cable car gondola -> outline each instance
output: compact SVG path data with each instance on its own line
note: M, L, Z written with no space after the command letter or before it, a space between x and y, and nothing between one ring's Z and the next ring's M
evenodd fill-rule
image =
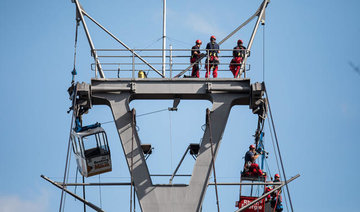
M112 170L111 158L110 151L106 134L104 129L100 125L99 123L95 123L97 124L81 127L77 127L72 130L71 137L72 142L73 150L76 156L77 165L80 172L84 177L88 177L108 172Z

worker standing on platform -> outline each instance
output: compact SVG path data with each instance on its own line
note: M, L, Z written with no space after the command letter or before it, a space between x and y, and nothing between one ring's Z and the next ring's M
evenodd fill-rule
M199 62L201 61L197 61L200 57L200 50L199 50L202 43L202 41L200 40L196 40L196 45L192 47L191 54L190 62L191 64L195 63L192 68L192 72L191 77L194 77L199 78Z
M275 209L273 210L277 212L281 212L283 211L282 200L280 193L281 193L281 190L279 190L277 191L273 193L272 192L271 207ZM274 182L280 182L280 178L279 174L275 174L274 179L273 183Z
M208 78L210 74L210 71L213 67L213 78L217 78L217 73L219 61L218 56L219 52L220 53L219 49L219 45L216 42L216 38L215 36L211 36L210 41L207 45L206 47L207 53L207 58L205 63L205 67L206 71L205 78Z
M256 153L254 144L249 146L249 151L246 152L245 157L244 171L245 175L248 175L256 177L261 176L265 175L264 174L261 169L260 169L258 164L255 163L256 160L259 156L260 155Z
M233 58L230 63L230 69L234 76L235 79L238 76L244 56L245 56L246 47L243 46L243 42L242 40L238 40L237 42L237 46L234 47L233 52Z

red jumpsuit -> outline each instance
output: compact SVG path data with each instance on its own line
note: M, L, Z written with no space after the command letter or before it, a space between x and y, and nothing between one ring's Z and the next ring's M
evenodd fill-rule
M230 63L229 67L235 78L238 76L240 68L241 68L241 63L242 63L245 52L244 51L246 48L244 46L240 45L241 46L237 45L239 46L234 47L233 54L233 58Z

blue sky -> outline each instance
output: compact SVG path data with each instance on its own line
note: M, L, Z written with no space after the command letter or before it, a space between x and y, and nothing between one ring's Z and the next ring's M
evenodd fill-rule
M265 80L268 89L286 172L288 177L301 173L301 177L289 185L295 211L355 211L360 185L355 179L359 172L357 151L360 147L358 140L360 109L360 75L348 63L360 67L360 28L359 1L354 0L340 1L310 0L296 1L274 0L267 7L265 33ZM0 57L2 79L0 96L3 100L0 109L2 152L0 156L0 211L57 211L59 206L60 191L40 178L40 173L61 181L64 169L70 117L66 112L70 104L66 90L71 80L75 26L75 8L71 1L52 1L36 0L23 2L9 1L0 1L1 48ZM196 39L201 39L205 44L213 33L219 41L254 13L261 1L193 1L185 0L173 2L168 1L168 44L172 44L174 48L190 48ZM139 135L144 143L153 143L156 152L148 159L150 171L154 173L169 173L173 170L188 144L199 142L202 134L201 126L204 122L205 109L212 105L208 102L194 102L181 101L178 112L163 112L138 119L140 128ZM156 42L162 35L162 1L89 1L82 0L82 4L87 12L132 48L161 48L161 41ZM235 106L231 112L216 164L219 182L237 182L243 162L242 157L251 141L256 125L256 118L247 107ZM129 176L114 124L105 124L110 142L114 171L101 176L101 182L128 181ZM90 52L84 33L80 27L77 65L78 81L88 82L92 76ZM129 201L128 188L102 188L102 206L107 211L119 211L119 205L127 210ZM260 27L248 62L252 65L248 76L254 82L263 80L263 28ZM239 188L221 187L219 192L222 211L233 211ZM104 106L96 106L86 117L86 123L112 121L110 109ZM89 24L96 48L121 48L94 26ZM169 107L172 101L159 101L146 104L141 101L136 101L131 104L140 114ZM222 45L222 48L232 48L240 37L247 45L254 21ZM216 211L214 189L209 187L204 203L204 211ZM266 144L270 154L268 162L273 174L277 170L270 137L266 127ZM66 202L66 211L80 211L83 205L68 196ZM90 188L88 198L96 204L100 204L98 188ZM189 156L179 173L191 172L193 162ZM70 180L75 180L75 162L72 157ZM222 77L230 77L230 72L220 72ZM87 181L97 182L99 178L94 176ZM168 179L153 179L162 183ZM191 123L186 117L192 117Z

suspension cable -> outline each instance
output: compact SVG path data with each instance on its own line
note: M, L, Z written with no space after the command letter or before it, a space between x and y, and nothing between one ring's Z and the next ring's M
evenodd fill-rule
M69 173L71 172L69 171L71 166L71 156L72 152L70 150L70 153L68 165L67 173ZM63 205L64 203L63 212L64 212L65 208L66 200L67 193L65 193L64 199L63 202L64 202ZM66 185L68 182L69 178L69 174L68 174L66 178Z
M99 174L99 194L100 204L100 208L102 208L102 192L100 184L101 184L101 177L100 179L101 174Z
M263 81L265 81L265 22L263 25Z
M273 150L275 155L276 161L278 172L279 174L280 172L280 167L278 159L277 152L275 147L275 143L274 140L271 126L270 121L268 121L269 129L273 146Z
M167 111L169 110L168 107L167 109L163 109L150 112L149 112L135 116L138 117L149 115L156 113ZM115 122L116 121L111 120L113 121L107 121L100 124L102 125Z
M81 186L83 187L83 199L86 200L86 198L85 185ZM86 205L84 201L83 207L83 211L86 212ZM82 181L84 185L85 183L85 178L86 177L82 176Z
M70 130L69 134L68 145L67 152L66 161L63 180L63 185L65 184L67 176L67 169L70 153L71 134L72 128L73 130L74 117L76 112L74 111L77 109L75 109L77 93L77 87L75 87L75 91L74 92L72 108L73 108L73 112L71 120ZM62 210L64 194L64 187L65 189L64 185L62 188L60 204L59 208L59 212L63 211Z
M170 110L169 112L169 132L170 148L170 164L171 172L173 172L173 156L172 145L173 147L172 140L172 120Z
M215 167L214 152L213 148L212 133L211 120L210 115L210 111L211 110L207 109L207 121L209 129L209 136L211 147L212 160L213 176L214 174L215 191L216 197L217 211L220 212L219 200L218 193L217 185L216 172Z
M274 134L277 147L279 155L280 162L282 169L283 174L286 187L287 192L290 205L291 209L292 212L293 210L293 208L291 199L286 176L282 159L280 150L277 136L275 128L275 126L272 114L269 100L268 93L266 89L265 84L264 85L266 97L268 101L268 104L270 115L272 125Z
M188 47L192 45L192 44L179 40L171 37L167 36L167 39L170 41L176 42L181 45L185 47L185 46Z
M130 195L130 212L132 212L133 192L133 158L134 144L135 122L135 110L133 107L132 112L132 136L131 153L131 163L130 172L131 178Z
M161 40L162 39L164 38L162 37L159 38L148 43L148 45L141 50L138 51L138 53L139 53L145 50L146 49L147 49L153 45L157 42Z
M71 73L72 75L72 79L71 83L74 83L75 77L76 74L77 76L76 67L76 62L77 50L77 46L78 32L78 28L80 23L80 19L77 18L76 21L75 39L74 46L74 54L73 69Z
M275 146L274 137L272 132L272 128L270 122L271 121L268 121L269 129L271 136L272 143L273 147L273 150L275 155L276 161L278 172L278 173L282 172L280 170L279 160L278 159L277 152ZM286 195L285 197L285 203L287 210L288 211L289 211L288 206L288 204L286 200L287 200ZM270 119L269 117L268 119Z
M75 179L75 183L77 184L78 176L78 172L80 171L78 167L76 169ZM75 186L74 191L75 195L77 191L77 186ZM75 200L76 202L76 198L74 198Z

